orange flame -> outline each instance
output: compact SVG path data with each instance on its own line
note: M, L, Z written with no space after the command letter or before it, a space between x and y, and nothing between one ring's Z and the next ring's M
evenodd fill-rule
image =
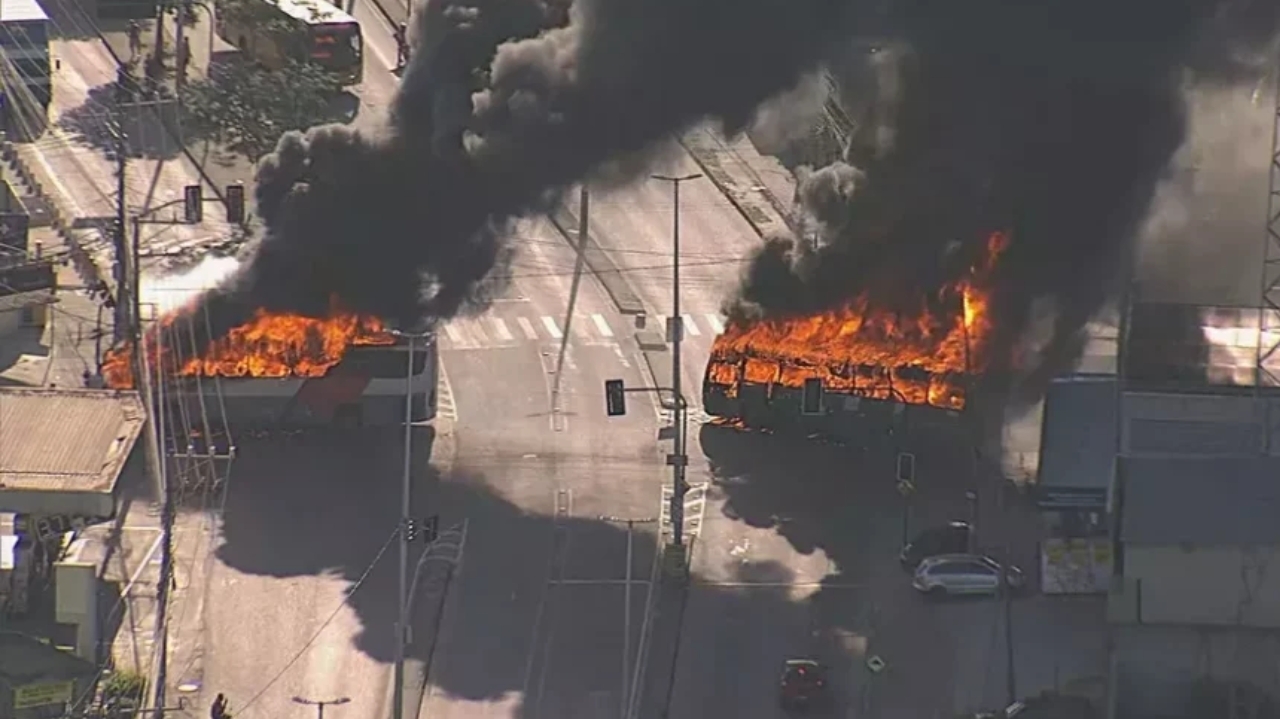
M965 406L965 378L982 372L988 364L986 349L993 327L989 313L991 295L990 274L1010 241L1006 233L993 233L988 239L985 255L962 280L943 286L936 295L942 305L956 308L952 316L931 313L924 302L916 313L898 313L874 307L866 292L843 307L814 316L763 321L748 325L731 324L713 345L706 380L734 397L743 383L801 387L806 379L819 378L828 392L960 410Z
M158 338L182 316L181 312L161 319L144 340L149 364L153 367L160 365L167 375L185 377L197 376L234 378L247 377L277 378L322 376L341 361L352 346L394 345L395 339L380 320L335 309L330 316L322 319L291 313L274 313L259 309L250 320L213 342L202 357L183 356L190 337L176 336L157 342ZM108 387L119 389L134 387L133 347L126 346L107 353L103 368L103 376Z

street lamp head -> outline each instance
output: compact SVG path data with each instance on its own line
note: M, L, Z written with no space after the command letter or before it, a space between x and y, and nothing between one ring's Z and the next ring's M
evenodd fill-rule
M677 183L701 178L704 176L700 173L693 173L682 176L674 176L658 174L651 175L651 178L661 181L673 182Z
M296 696L292 697L293 702L305 705L312 703L303 698Z
M332 704L336 705L340 705L348 703L352 700L348 697L342 697L333 701Z

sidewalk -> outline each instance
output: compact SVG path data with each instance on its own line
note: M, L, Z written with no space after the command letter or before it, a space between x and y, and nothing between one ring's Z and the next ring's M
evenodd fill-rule
M97 266L101 277L110 283L114 256L107 228L116 215L117 165L109 124L116 63L99 39L56 39L51 42L54 93L48 130L37 142L13 144L11 156L19 175L55 208L62 230L60 244L45 248L52 253L72 249L66 243L77 245ZM146 106L133 108L118 118L127 139L126 194L129 216L144 218L139 232L143 254L172 254L224 243L239 231L226 223L224 212L215 199L223 190L204 182L198 169L186 158L160 121L160 112L173 112L172 108ZM194 225L180 224L184 187L204 184L204 221Z

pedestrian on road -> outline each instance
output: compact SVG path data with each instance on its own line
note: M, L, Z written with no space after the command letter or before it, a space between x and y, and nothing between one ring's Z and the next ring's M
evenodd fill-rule
M141 40L142 29L139 23L135 20L130 20L128 24L128 35L130 51L131 55L135 57L142 51Z
M189 37L184 36L177 50L177 71L182 79L186 78L188 68L191 57L190 41Z
M401 70L407 65L409 54L409 50L407 38L407 28L406 24L402 22L397 25L394 34L395 41L397 45L397 61L396 70Z

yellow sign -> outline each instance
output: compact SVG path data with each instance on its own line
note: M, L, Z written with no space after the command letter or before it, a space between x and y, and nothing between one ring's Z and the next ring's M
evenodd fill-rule
M73 681L57 682L25 685L17 687L14 694L14 709L17 710L49 705L65 704L71 701L73 692Z

